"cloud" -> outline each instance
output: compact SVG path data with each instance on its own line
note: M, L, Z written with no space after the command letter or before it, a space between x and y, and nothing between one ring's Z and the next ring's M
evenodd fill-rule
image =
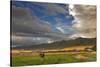
M66 24L61 24L63 25L57 25L56 28L60 31L62 31L60 32L67 35L70 34L71 35L75 33L75 29L73 27Z
M70 21L65 21L67 22L66 23L63 23L61 21L63 20L59 18L56 18L57 24L55 25L56 29L57 29L63 34L69 35L68 34L72 35L72 32L74 35L75 30L72 26L72 25L67 24L67 23L68 22ZM71 24L72 23L70 23L70 24Z
M56 41L67 40L72 39L78 37L92 38L96 36L96 18L95 13L96 15L95 7L91 6L86 6L76 5L73 7L72 8L70 12L72 13L75 18L75 20L71 23L69 23L73 20L71 15L69 15L68 7L64 7L58 4L45 3L35 3L34 1L33 5L32 3L28 3L32 5L32 6L31 7L23 5L24 7L19 6L19 7L15 5L16 6L12 5L12 36L11 40L12 38L13 45L34 45L42 43L50 43ZM51 19L50 19L47 21L44 20L48 19L46 17L52 18L56 21L55 22ZM39 13L40 15L36 14ZM21 4L23 4L22 2ZM51 20L50 22L49 20ZM38 7L35 7L36 6Z
M12 23L11 21L12 27L12 36L11 34L12 38L11 39L13 46L17 45L15 46L27 45L31 45L43 43L47 43L53 40L53 39L52 35L45 35L45 33L47 33L52 32L50 23L48 21L40 20L37 16L33 15L32 16L32 11L28 8L17 7L12 5ZM55 36L54 38L56 38Z
M34 15L32 17L32 13L30 9L29 8L25 8L19 7L14 6L13 8L12 6L12 31L15 32L21 32L28 33L41 32L51 32L51 28L50 24L47 23L47 21L41 20L37 17Z
M44 8L45 9L41 11L43 12L47 15L57 15L58 13L67 14L68 13L67 9L58 4L52 3L44 3L46 4L42 3L35 3L34 1L33 5L36 5Z
M77 35L82 37L89 38L95 38L96 36L96 6L90 5L73 5L73 8L70 9L71 14L73 15L75 19L73 23L73 29L74 27L77 31L76 35L77 34L79 34ZM70 8L70 7L69 6L69 8Z
M21 36L19 32L19 36L17 33L17 35L13 35L12 37L12 41L13 45L19 46L20 44L20 46L31 45L36 45L44 43L51 43L55 41L67 40L74 39L77 37L79 37L79 34L75 34L72 36L68 35L70 36L66 35L57 33L51 33L39 34L35 34L38 36L33 36L33 33L30 37L28 33L26 37L26 34L25 36ZM40 35L40 36L39 37L39 35Z
M47 11L46 12L49 14L55 15L59 13L66 14L68 13L67 9L64 8L56 4L50 4L50 3L46 5L46 9ZM49 12L50 13L48 13L48 12Z
M31 45L35 45L43 43L48 43L48 41L53 41L53 40L47 37L37 37L31 36L33 37L23 36L17 36L13 35L12 38L12 44L16 46L20 46Z
M64 29L60 27L55 27L63 33L65 33Z
M67 40L69 36L67 35L62 34L58 33L44 33L34 34L36 33L32 34L20 33L13 33L12 37L11 35L12 38L11 39L13 46L16 45L14 46L19 46L32 45L36 45L44 43L51 43L55 41Z

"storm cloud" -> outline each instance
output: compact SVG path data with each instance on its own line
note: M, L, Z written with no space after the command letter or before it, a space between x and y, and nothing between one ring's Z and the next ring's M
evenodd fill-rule
M77 33L73 35L77 35L77 36L85 37L85 38L95 38L96 37L96 6L93 5L72 5L71 7L69 7L70 8L70 12L74 16L75 20L73 21L73 26L77 30ZM73 7L72 6L73 6ZM71 7L72 7L72 8Z
M37 16L33 15L32 16L32 11L28 8L24 8L20 7L12 6L12 23L11 21L12 25L12 37L11 39L14 45L28 45L26 44L31 45L35 44L46 43L56 41L62 40L64 39L68 39L66 38L70 35L60 34L62 33L56 33L55 31L55 33L52 31L50 23L46 21L42 20L40 20Z
M12 32L21 32L28 33L41 32L51 32L51 28L50 24L46 23L48 22L46 21L41 20L34 15L35 16L31 16L31 12L32 13L30 9L26 8L18 7L13 6L15 7L12 7Z
M12 46L29 45L37 45L43 43L51 43L56 41L67 40L73 39L77 37L94 38L96 37L96 7L91 5L73 5L70 9L70 6L68 9L68 4L64 4L48 3L31 2L17 1L13 1L13 2L11 6L12 10L11 19L12 17L11 24L12 27L11 32L11 41L13 45Z

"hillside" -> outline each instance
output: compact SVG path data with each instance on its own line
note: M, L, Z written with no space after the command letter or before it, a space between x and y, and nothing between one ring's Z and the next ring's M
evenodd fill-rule
M15 49L61 49L66 47L79 46L92 45L96 45L96 38L76 38L78 39L69 40L65 41L65 40L60 41L51 43L46 43L37 45L23 46L12 48Z

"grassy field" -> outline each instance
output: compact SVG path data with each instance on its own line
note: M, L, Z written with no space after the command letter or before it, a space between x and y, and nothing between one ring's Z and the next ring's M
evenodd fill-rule
M87 53L83 52L84 53L79 52L81 53L74 53L76 54L69 53L65 54L67 53L58 54L60 53L56 54L52 54L54 53L49 54L45 54L45 56L46 57L42 58L38 55L34 56L13 56L12 59L12 66L19 66L30 65L34 65L47 64L53 64L66 63L82 62L95 61L96 59L96 53L89 53L91 52Z

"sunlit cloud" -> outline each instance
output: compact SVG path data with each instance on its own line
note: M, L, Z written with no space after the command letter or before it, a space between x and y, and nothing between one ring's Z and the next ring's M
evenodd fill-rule
M95 38L96 36L96 7L95 6L87 5L74 5L74 6L71 10L70 12L72 12L72 16L73 15L75 19L73 25L73 29L74 27L77 31L77 33L80 37L89 38Z
M65 33L64 29L63 29L60 27L56 27L57 29L63 33Z

